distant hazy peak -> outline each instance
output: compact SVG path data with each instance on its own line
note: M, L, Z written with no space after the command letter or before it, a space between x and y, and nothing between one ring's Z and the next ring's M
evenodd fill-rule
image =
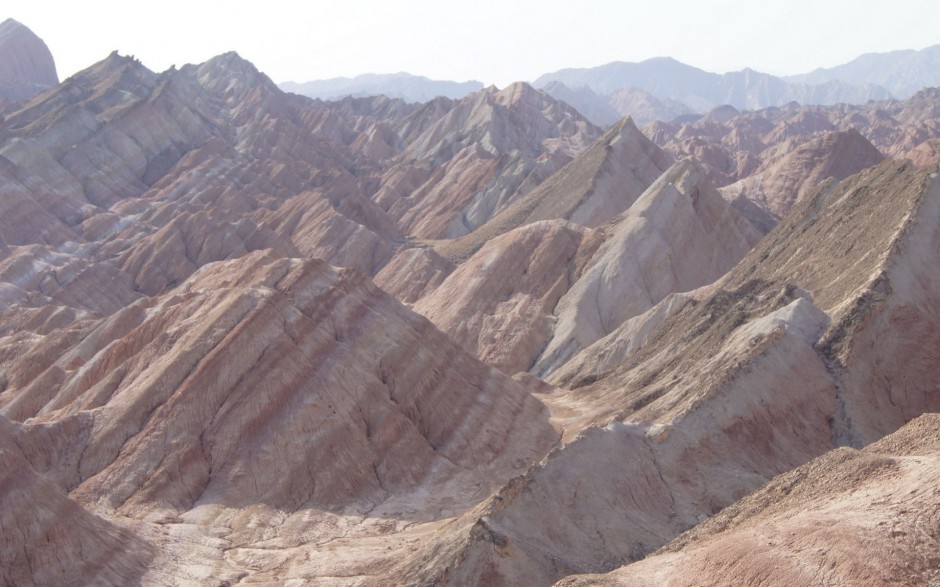
M940 43L920 50L901 50L884 53L866 53L847 63L830 68L819 68L809 73L786 77L785 81L811 84L820 84L836 80L855 85L876 85L883 86L897 98L906 99L925 87L940 86Z
M873 99L889 99L891 94L881 86L868 82L857 85L844 81L828 80L817 84L807 83L796 83L748 68L723 74L711 73L669 58L654 58L639 62L614 62L592 68L566 69L543 75L534 82L535 87L545 87L552 82L561 82L570 88L588 88L600 95L610 97L620 91L638 89L648 93L660 101L677 101L698 112L705 112L721 104L730 104L740 109L755 109L782 105L794 100L806 104L863 103ZM673 105L666 109L673 115L679 114ZM659 105L646 110L653 112L664 109ZM622 114L623 110L612 104Z
M45 43L26 26L12 19L7 19L0 24L0 100L24 101L59 82L53 57Z
M403 72L388 74L363 74L352 78L342 77L304 82L287 82L280 84L281 90L326 100L340 99L347 96L360 97L378 95L385 95L392 98L399 98L409 102L426 102L436 97L442 96L453 99L459 99L484 88L482 83L474 80L463 82L444 80L433 80L423 76L418 76Z

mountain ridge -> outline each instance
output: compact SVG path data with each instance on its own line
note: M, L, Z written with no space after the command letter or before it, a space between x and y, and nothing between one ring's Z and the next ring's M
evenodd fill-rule
M358 97L380 94L393 98L399 98L409 102L425 102L437 97L444 97L452 99L460 99L469 94L484 89L483 83L475 80L460 82L445 80L435 80L422 76L401 72L390 74L363 74L353 77L341 77L303 82L288 81L278 84L282 90L324 100L333 100L349 96Z
M898 99L907 99L924 88L940 85L940 76L937 72L940 61L940 45L933 45L920 50L907 49L881 53L866 53L847 63L828 68L818 68L808 73L784 77L783 79L795 82L816 84L836 80L857 84L877 84L887 89Z
M805 105L862 104L871 100L905 99L924 88L940 84L940 74L934 74L940 61L940 44L919 51L911 50L864 54L847 63L830 68L820 68L805 74L777 76L746 68L721 74L707 71L666 56L650 58L639 62L615 61L592 67L566 68L543 74L532 81L532 85L574 105L596 125L607 127L621 117L630 115L642 125L653 120L669 121L688 112L704 113L725 103L740 109L756 110L795 101ZM364 74L352 78L344 77L306 82L285 82L279 85L285 90L323 99L381 94L413 101L426 101L438 95L456 99L483 88L482 82L439 81L404 73L391 74Z
M887 90L873 84L855 87L838 80L828 79L817 84L795 83L748 68L723 74L712 73L680 62L670 57L657 57L638 62L617 61L591 68L572 68L544 74L532 83L537 87L544 87L551 82L560 82L573 89L586 87L616 104L612 99L615 93L622 90L640 89L660 100L674 100L682 103L695 112L706 112L722 104L729 104L739 109L756 109L783 105L792 101L808 104L862 103L875 99L887 99L892 97Z
M725 105L686 124L652 123L648 137L626 116L603 132L566 103L524 82L416 105L383 96L324 101L284 92L248 61L232 52L156 74L130 57L114 54L11 111L0 122L0 419L1 579L21 584L59 583L413 585L546 585L639 562L689 530L709 536L732 515L781 496L758 489L789 472L849 464L825 479L880 483L879 470L912 472L905 487L919 490L936 477L934 464L907 459L936 446L935 419L916 417L940 410L936 384L940 344L940 180L936 166L879 160L917 150L925 160L939 127L940 91L854 107L780 107L750 113ZM936 520L935 495L926 490L915 499L896 493L873 521L895 520L913 543L919 523ZM784 195L779 222L744 193L729 198L714 186L757 174ZM824 536L839 577L849 577L862 561L850 548L865 532L840 525L846 532ZM786 515L802 519L799 484ZM893 550L891 560L905 566L912 556ZM852 453L875 440L877 454Z

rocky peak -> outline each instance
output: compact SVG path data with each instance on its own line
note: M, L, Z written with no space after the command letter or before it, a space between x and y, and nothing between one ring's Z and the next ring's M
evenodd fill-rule
M65 148L78 143L91 132L98 128L99 123L118 118L129 109L150 95L157 83L159 77L132 56L125 56L113 51L108 57L72 76L5 120L5 127L10 134L27 136L45 132L57 126L59 130L43 139L50 145ZM72 120L71 124L60 124L68 118Z
M630 118L624 118L558 171L525 196L504 209L479 228L455 241L441 246L438 251L451 260L465 259L478 250L486 240L532 222L540 220L564 219L592 228L602 225L628 208L672 163L672 159L640 132Z
M104 59L83 72L83 81L89 85L99 85L104 83L113 88L139 94L140 86L152 87L157 75L132 55L122 55L115 49Z
M0 100L23 101L58 83L58 76L52 55L45 43L26 26L12 19L8 19L0 23Z
M534 100L538 102L543 102L546 95L542 92L537 90L527 83L522 81L517 81L507 86L503 89L495 93L496 102L506 105L511 105L520 102L527 102L531 103Z
M744 197L767 209L779 217L784 216L796 202L821 182L832 177L840 180L881 162L886 158L871 143L854 128L840 132L830 132L807 142L790 151L786 143L779 148L784 151L783 155L771 158L754 174L721 190L730 199Z
M236 51L230 51L214 57L202 64L201 69L206 70L214 70L220 72L237 73L250 76L256 76L260 74L259 70L249 61L240 56Z
M689 291L712 282L733 267L760 239L761 235L749 222L727 203L710 183L703 168L692 160L684 160L677 163L659 177L625 212L606 227L607 239L588 263L588 267L557 304L555 313L558 318L553 337L532 370L540 376L548 375L576 354L614 331L627 320L644 313L672 293Z
M244 98L245 94L255 88L262 87L266 93L281 93L280 89L264 74L259 71L251 62L243 58L237 52L231 51L212 58L202 64L184 66L183 72L194 76L200 84L214 92L223 94L227 100Z

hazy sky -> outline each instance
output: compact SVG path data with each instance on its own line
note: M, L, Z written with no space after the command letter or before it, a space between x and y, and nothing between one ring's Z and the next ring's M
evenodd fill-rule
M580 2L555 0L408 0L260 1L2 0L0 20L11 17L28 26L50 46L62 79L100 60L113 50L135 56L151 69L161 71L171 66L200 61L234 49L277 82L405 71L438 79L476 80L501 86L567 67L589 67L617 60L632 61L667 55L694 66L719 73L749 67L776 75L794 74L844 63L863 53L923 48L940 42L940 0L784 0L776 2L728 0L584 0Z

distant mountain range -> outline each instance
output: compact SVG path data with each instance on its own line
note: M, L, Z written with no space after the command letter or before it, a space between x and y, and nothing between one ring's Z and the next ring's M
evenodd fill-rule
M940 85L940 45L935 45L919 51L903 50L884 53L872 53L863 55L846 64L827 69L819 68L810 73L782 78L789 82L805 84L821 84L836 80L855 85L874 84L884 87L896 98L903 99L909 98L925 87L932 87Z
M940 44L918 51L911 50L864 55L844 65L789 77L779 77L749 69L721 74L708 72L667 57L652 58L641 62L614 62L591 68L564 69L539 76L532 85L572 105L596 125L608 126L628 114L640 125L656 120L668 121L680 116L705 113L720 105L729 104L740 110L754 110L796 102L801 104L828 105L840 103L863 104L869 101L910 97L922 88L940 85ZM372 74L299 83L290 82L279 85L286 91L328 100L351 96L358 97L382 94L412 102L423 102L438 96L459 99L482 88L483 84L476 81L462 83L429 79L404 73L383 75Z
M379 95L402 99L408 102L426 102L440 96L459 99L484 88L483 84L478 81L459 82L435 80L402 72L393 74L365 74L350 78L344 77L298 83L288 82L279 85L282 90L311 97L327 100L338 99L349 96L360 97Z
M739 109L753 110L795 102L810 104L829 105L842 102L856 104L893 97L888 90L876 84L854 85L833 78L816 84L787 82L781 78L749 69L723 74L711 73L682 63L672 58L665 57L636 62L615 62L594 68L566 69L540 76L533 85L558 93L558 83L573 88L588 88L605 100L622 115L633 114L630 101L618 110L615 95L624 90L642 90L657 100L679 102L695 112L703 113L723 104L729 104ZM637 122L643 123L651 120L640 117Z

